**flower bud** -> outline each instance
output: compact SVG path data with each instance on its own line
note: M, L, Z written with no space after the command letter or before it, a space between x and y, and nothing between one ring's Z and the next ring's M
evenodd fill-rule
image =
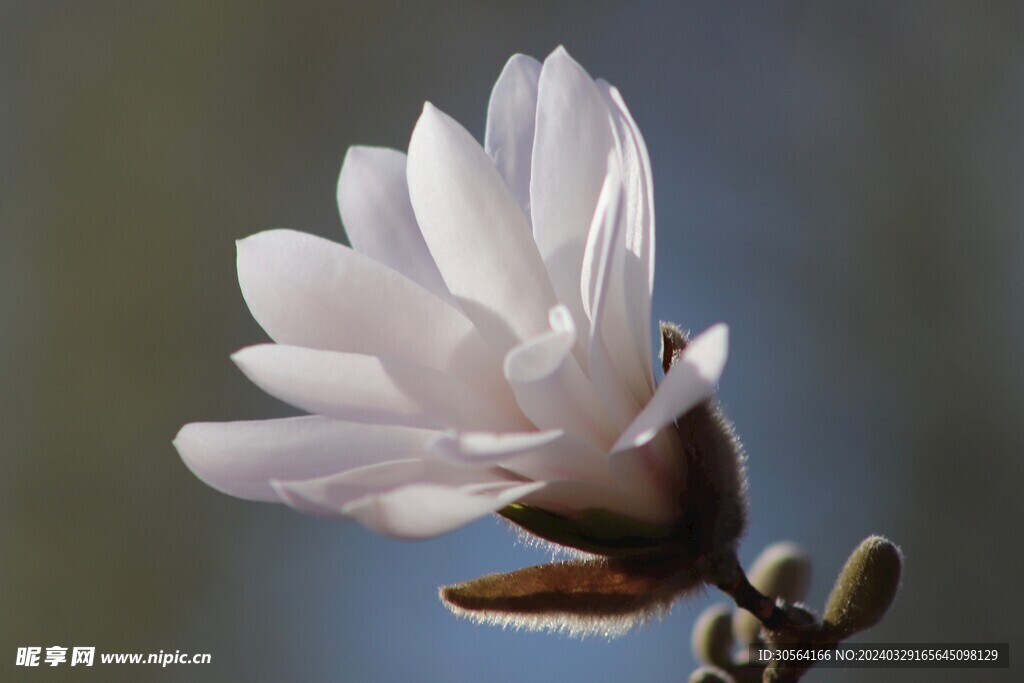
M886 538L879 536L871 536L860 544L847 561L839 576L826 604L823 625L827 633L838 640L869 628L879 622L890 606L898 590L902 567L902 553L898 547Z
M811 562L809 556L794 542L779 542L768 547L759 555L750 572L750 579L753 585L767 595L784 599L788 602L797 602L803 600L810 585L811 573Z
M694 654L701 662L723 668L729 668L732 664L732 651L734 643L731 628L731 611L726 604L716 604L704 610L694 626L692 634L692 646Z

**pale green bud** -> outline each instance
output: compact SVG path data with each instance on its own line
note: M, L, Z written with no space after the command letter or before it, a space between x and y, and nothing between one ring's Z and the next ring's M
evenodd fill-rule
M872 536L861 543L851 555L840 574L826 604L823 625L830 637L840 640L871 627L881 620L894 599L899 587L903 559L900 549L885 537Z
M726 604L716 604L704 610L694 626L692 634L692 646L695 657L702 662L725 669L732 667L732 651L734 644L731 627L731 610Z

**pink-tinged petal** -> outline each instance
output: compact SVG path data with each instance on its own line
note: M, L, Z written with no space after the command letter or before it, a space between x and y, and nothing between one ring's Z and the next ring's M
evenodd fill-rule
M710 328L690 342L662 382L651 401L618 440L610 457L610 468L616 478L624 488L656 497L670 503L674 500L674 487L666 486L664 482L683 482L688 474L682 464L684 448L677 430L665 428L712 395L723 371L728 351L728 329L723 323Z
M398 273L345 246L312 235L289 230L268 230L237 242L240 287L254 317L277 343L327 350L384 356L421 364L453 376L512 413L518 410L501 372L500 364L466 317L461 312Z
M216 423L194 423L183 426L173 442L183 460L193 473L206 483L219 491L250 500L278 501L269 481L273 479L309 479L367 465L424 455L424 444L439 433L433 431L407 427L375 425L337 421L318 416L304 416L271 420Z
M408 179L412 203L424 237L450 291L494 351L502 355L515 345L543 331L548 311L555 303L554 292L525 218L495 167L478 143L457 122L427 103L413 133L409 150Z
M581 480L610 483L607 454L573 435L558 429L540 432L520 433L487 433L481 432L443 433L432 438L427 449L449 461L475 467L501 466L506 470L534 480Z
M616 142L622 166L624 198L624 229L618 237L611 265L605 321L602 333L618 372L640 405L645 405L653 394L655 384L651 357L650 316L654 269L654 223L653 190L650 178L650 164L644 142L619 93L606 83L599 82L614 121Z
M598 85L607 101L615 127L622 159L624 183L627 194L627 226L626 248L636 257L635 261L638 304L643 303L642 295L646 294L646 309L650 310L650 299L653 293L655 260L655 214L652 170L648 151L641 133L618 90L606 82L598 81Z
M344 420L433 428L486 429L498 431L523 429L530 424L520 415L504 411L453 377L424 366L392 358L319 350L276 344L249 346L231 357L248 378L269 394L309 412Z
M531 202L534 235L559 301L567 306L578 326L583 339L589 339L589 321L584 312L580 290L583 257L589 231L605 176L608 155L615 147L608 108L594 82L581 66L560 46L544 62L539 83L536 128L532 161ZM584 361L587 350L581 345L577 355Z
M586 311L592 322L588 351L588 374L608 414L620 431L633 420L640 410L640 405L623 380L605 343L603 331L608 327L605 323L608 294L613 263L623 230L622 224L624 218L621 177L617 155L611 153L608 159L608 168L591 229L585 254L581 292Z
M544 487L544 482L501 482L463 485L428 482L409 483L380 493L365 493L361 497L350 499L352 491L344 486L320 482L276 482L275 487L284 502L300 511L326 517L348 517L356 519L373 531L401 539L420 539L433 537L456 529L478 519Z
M684 462L685 453L679 436L675 429L662 429L649 441L640 446L623 448L612 453L609 459L610 470L620 488L649 502L653 508L671 516L679 516L678 496L682 489L687 474Z
M524 497L521 502L559 514L568 516L588 510L605 510L617 513L635 520L652 524L662 524L672 522L678 515L677 509L661 497L635 493L614 484L569 480L550 481L546 487Z
M721 323L713 326L689 342L678 361L674 364L659 386L653 398L616 442L613 452L647 445L661 430L704 400L712 396L722 374L728 354L728 327Z
M606 173L588 234L582 262L580 287L583 307L586 315L592 323L600 320L607 288L607 279L609 271L610 251L614 245L624 216L621 165L615 152L609 154L606 163ZM591 332L592 340L599 325L593 325Z
M492 160L526 217L530 218L530 180L537 102L537 95L541 66L537 60L525 55L517 54L508 61L493 89L489 104L485 140L485 151Z
M279 496L283 492L291 492L307 503L315 501L334 510L336 515L343 514L339 511L347 504L371 494L379 494L414 483L425 483L456 487L475 486L487 486L520 482L497 468L469 468L448 462L413 458L373 464L325 476L302 480L291 480L277 479L272 482L273 489Z
M370 465L326 476L304 480L274 480L270 482L278 500L301 512L318 516L338 518L346 516L345 507L372 495L379 495L411 484L429 484L450 487L468 487L470 491L480 487L485 489L520 483L498 468L469 468L444 461L415 459L408 459Z
M621 429L610 420L590 382L572 353L577 337L572 319L566 307L559 305L552 309L550 316L551 329L513 348L505 358L505 375L524 414L541 430L562 428L587 440L604 451L608 449Z
M449 299L450 295L421 234L411 205L406 177L406 154L395 150L375 147L353 146L347 152L338 181L337 196L339 210L350 244L361 253L399 272L443 299Z
M388 493L377 495L347 506L345 512L372 530L395 538L412 540L430 538L455 530L502 508L544 487L545 483L532 483L508 485L486 491L475 491L428 484L414 484Z

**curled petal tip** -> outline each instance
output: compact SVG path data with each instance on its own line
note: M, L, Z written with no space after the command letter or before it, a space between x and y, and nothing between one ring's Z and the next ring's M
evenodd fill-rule
M576 329L572 314L563 303L551 308L549 312L549 323L552 329L556 332L561 332L575 334Z

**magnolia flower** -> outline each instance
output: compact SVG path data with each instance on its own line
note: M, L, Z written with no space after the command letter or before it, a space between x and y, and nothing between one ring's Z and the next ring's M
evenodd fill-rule
M280 502L314 515L354 519L377 532L406 540L436 537L496 511L529 534L585 554L584 558L486 578L442 590L451 608L488 621L574 630L619 632L641 616L665 607L728 557L744 523L743 481L739 447L711 399L727 358L727 329L719 324L691 340L663 324L663 380L656 384L651 354L651 298L654 270L654 207L650 166L644 141L617 89L591 77L560 47L542 63L523 55L512 56L491 92L484 147L453 119L427 103L412 134L408 152L357 146L347 152L338 184L339 208L352 248L299 232L271 229L238 242L239 285L252 314L275 342L243 348L232 357L244 374L263 390L311 415L267 421L189 424L174 439L182 459L199 478L220 491L249 500Z

